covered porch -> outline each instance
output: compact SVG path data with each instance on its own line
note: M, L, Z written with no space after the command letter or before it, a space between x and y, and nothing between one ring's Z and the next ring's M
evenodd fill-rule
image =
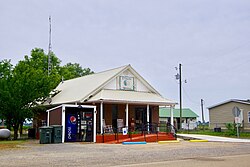
M98 136L102 136L107 137L113 135L112 137L117 136L114 138L124 138L128 134L127 138L131 138L131 134L135 135L135 134L143 136L145 132L148 134L155 134L161 131L167 132L171 132L167 126L163 127L159 123L159 106L167 106L171 108L172 117L171 118L171 125L173 125L173 110L176 103L175 103L160 96L156 96L156 95L152 93L141 92L127 91L107 90L103 90L97 94L88 101L95 105L97 110L97 120L96 124L97 134L97 143L98 141ZM124 135L124 128L127 131Z

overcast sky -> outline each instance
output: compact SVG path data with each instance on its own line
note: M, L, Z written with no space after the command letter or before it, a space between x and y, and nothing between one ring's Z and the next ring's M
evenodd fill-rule
M178 72L174 69L181 63L183 71L183 80L187 78L187 83L183 85L183 107L188 107L201 116L200 99L204 99L206 107L234 98L241 99L250 99L250 0L244 0L146 0L72 0L68 1L56 0L44 0L40 1L28 0L0 0L0 59L11 59L13 64L23 59L24 55L30 55L30 51L35 47L42 48L47 52L48 48L48 34L49 30L48 17L52 16L52 50L64 64L69 62L78 63L84 67L88 67L97 72L129 64L166 98L172 99L179 102L179 92L178 85L174 75ZM207 109L205 118L208 119Z

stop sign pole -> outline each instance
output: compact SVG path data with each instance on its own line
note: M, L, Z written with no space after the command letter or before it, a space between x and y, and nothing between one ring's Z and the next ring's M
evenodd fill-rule
M240 117L241 111L238 107L234 106L236 107L233 107L232 112L233 110L233 114L235 118L235 120L237 131L237 136L239 139L239 131Z

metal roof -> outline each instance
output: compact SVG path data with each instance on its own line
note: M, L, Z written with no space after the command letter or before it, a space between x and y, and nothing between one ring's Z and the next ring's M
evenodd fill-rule
M227 103L233 102L245 104L250 105L250 99L245 100L235 99L231 99L226 101L225 101L221 103L219 103L215 105L208 107L208 109L210 109L218 106L223 105Z
M167 104L175 105L176 103L173 101L165 99L142 77L129 65L121 67L89 75L61 82L55 89L57 93L47 102L42 105L54 105L70 103L78 103L91 102L99 100L104 99L112 101L119 101L149 102L166 105ZM110 91L112 90L104 90L104 87L108 84L115 78L121 74L128 69L136 78L137 78L148 88L149 92L146 93L138 92L116 90Z
M79 103L86 98L95 90L99 87L100 87L108 81L115 75L125 68L127 66L123 66L121 67L106 71L85 76L77 78L64 81L59 84L54 90L61 91L53 97L52 96L52 100L50 104L57 104L70 103L74 103L78 102Z
M197 114L190 109L188 108L183 108L182 111L182 118L195 118L200 117ZM160 108L159 111L159 117L170 117L170 108L163 107L165 108ZM174 113L173 117L179 118L180 116L180 109L173 109L173 113Z

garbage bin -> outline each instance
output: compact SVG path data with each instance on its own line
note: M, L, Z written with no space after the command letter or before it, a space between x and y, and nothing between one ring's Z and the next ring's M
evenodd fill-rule
M52 143L62 143L62 126L60 125L51 125L52 129L53 127L52 138Z
M52 143L52 135L53 127L49 127L43 126L45 127L41 127L39 128L40 136L40 144L48 144Z
M29 128L28 131L28 138L33 139L37 138L36 137L36 129L34 128Z
M216 127L215 129L214 127L214 132L221 132L221 127Z

